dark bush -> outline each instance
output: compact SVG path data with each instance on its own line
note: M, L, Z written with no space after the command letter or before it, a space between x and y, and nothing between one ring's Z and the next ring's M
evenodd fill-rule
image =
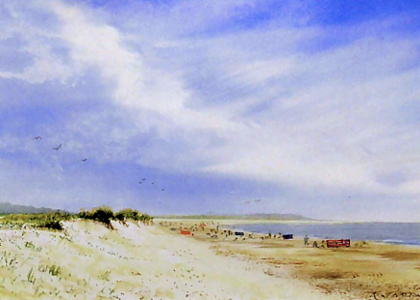
M136 220L136 221L140 220L141 213L135 210L127 208L120 211L115 215L116 218L121 221L125 221L129 219Z
M53 219L49 219L43 223L41 223L39 227L46 228L54 230L59 230L59 231L63 230L63 228L60 221L58 220Z
M100 222L105 224L109 227L111 227L111 220L116 218L115 217L114 213L111 208L104 206L100 207L91 209L93 210L87 211L81 211L77 216L83 219L89 219Z
M63 220L67 220L70 218L66 215L63 215L59 213L56 214L50 215L41 215L37 216L40 217L45 220L43 220L39 222L38 227L45 228L53 230L63 230L63 228L61 222Z

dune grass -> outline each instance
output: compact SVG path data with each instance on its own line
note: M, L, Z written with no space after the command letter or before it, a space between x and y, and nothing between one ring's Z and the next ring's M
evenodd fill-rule
M21 228L25 225L34 227L60 231L63 229L62 222L74 219L84 219L96 221L106 225L107 228L112 229L111 220L117 220L115 221L125 222L129 220L139 221L145 224L149 224L154 219L150 215L128 208L115 212L110 208L106 206L99 206L101 207L96 207L90 210L81 210L78 214L65 212L39 213L31 213L11 214L3 215L0 219L0 225L4 227L15 228Z

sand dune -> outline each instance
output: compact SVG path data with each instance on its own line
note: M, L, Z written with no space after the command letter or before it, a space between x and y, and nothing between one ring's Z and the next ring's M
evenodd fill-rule
M100 224L84 221L65 222L65 232L56 232L40 230L0 230L1 246L0 269L0 291L1 299L188 299L339 299L339 297L325 294L304 282L290 277L286 271L274 268L270 265L252 260L240 255L229 256L217 254L211 244L168 232L158 226L147 226L131 223L127 226L114 222L115 230L109 230ZM273 272L277 272L276 276L269 276Z

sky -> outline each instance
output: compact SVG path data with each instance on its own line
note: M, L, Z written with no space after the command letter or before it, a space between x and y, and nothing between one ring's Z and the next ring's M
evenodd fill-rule
M117 210L127 206L151 214L191 214L294 213L317 219L356 221L419 221L420 213L420 0L317 1L312 0L288 1L119 0L17 0L0 2L0 202L58 208L74 211L106 204Z

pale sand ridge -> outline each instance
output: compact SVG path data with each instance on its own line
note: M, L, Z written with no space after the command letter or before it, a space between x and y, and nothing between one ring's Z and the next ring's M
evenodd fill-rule
M129 223L128 227L113 221L114 230L108 230L102 225L84 221L65 222L66 233L37 230L0 230L2 258L0 262L1 279L0 288L1 299L69 299L69 295L74 299L270 299L339 299L339 297L325 294L304 282L290 277L285 270L276 269L266 264L249 260L242 256L231 256L217 255L209 243L166 232L158 226L146 226ZM52 266L61 268L55 276L50 270ZM277 272L276 276L270 276L264 273L272 273Z

